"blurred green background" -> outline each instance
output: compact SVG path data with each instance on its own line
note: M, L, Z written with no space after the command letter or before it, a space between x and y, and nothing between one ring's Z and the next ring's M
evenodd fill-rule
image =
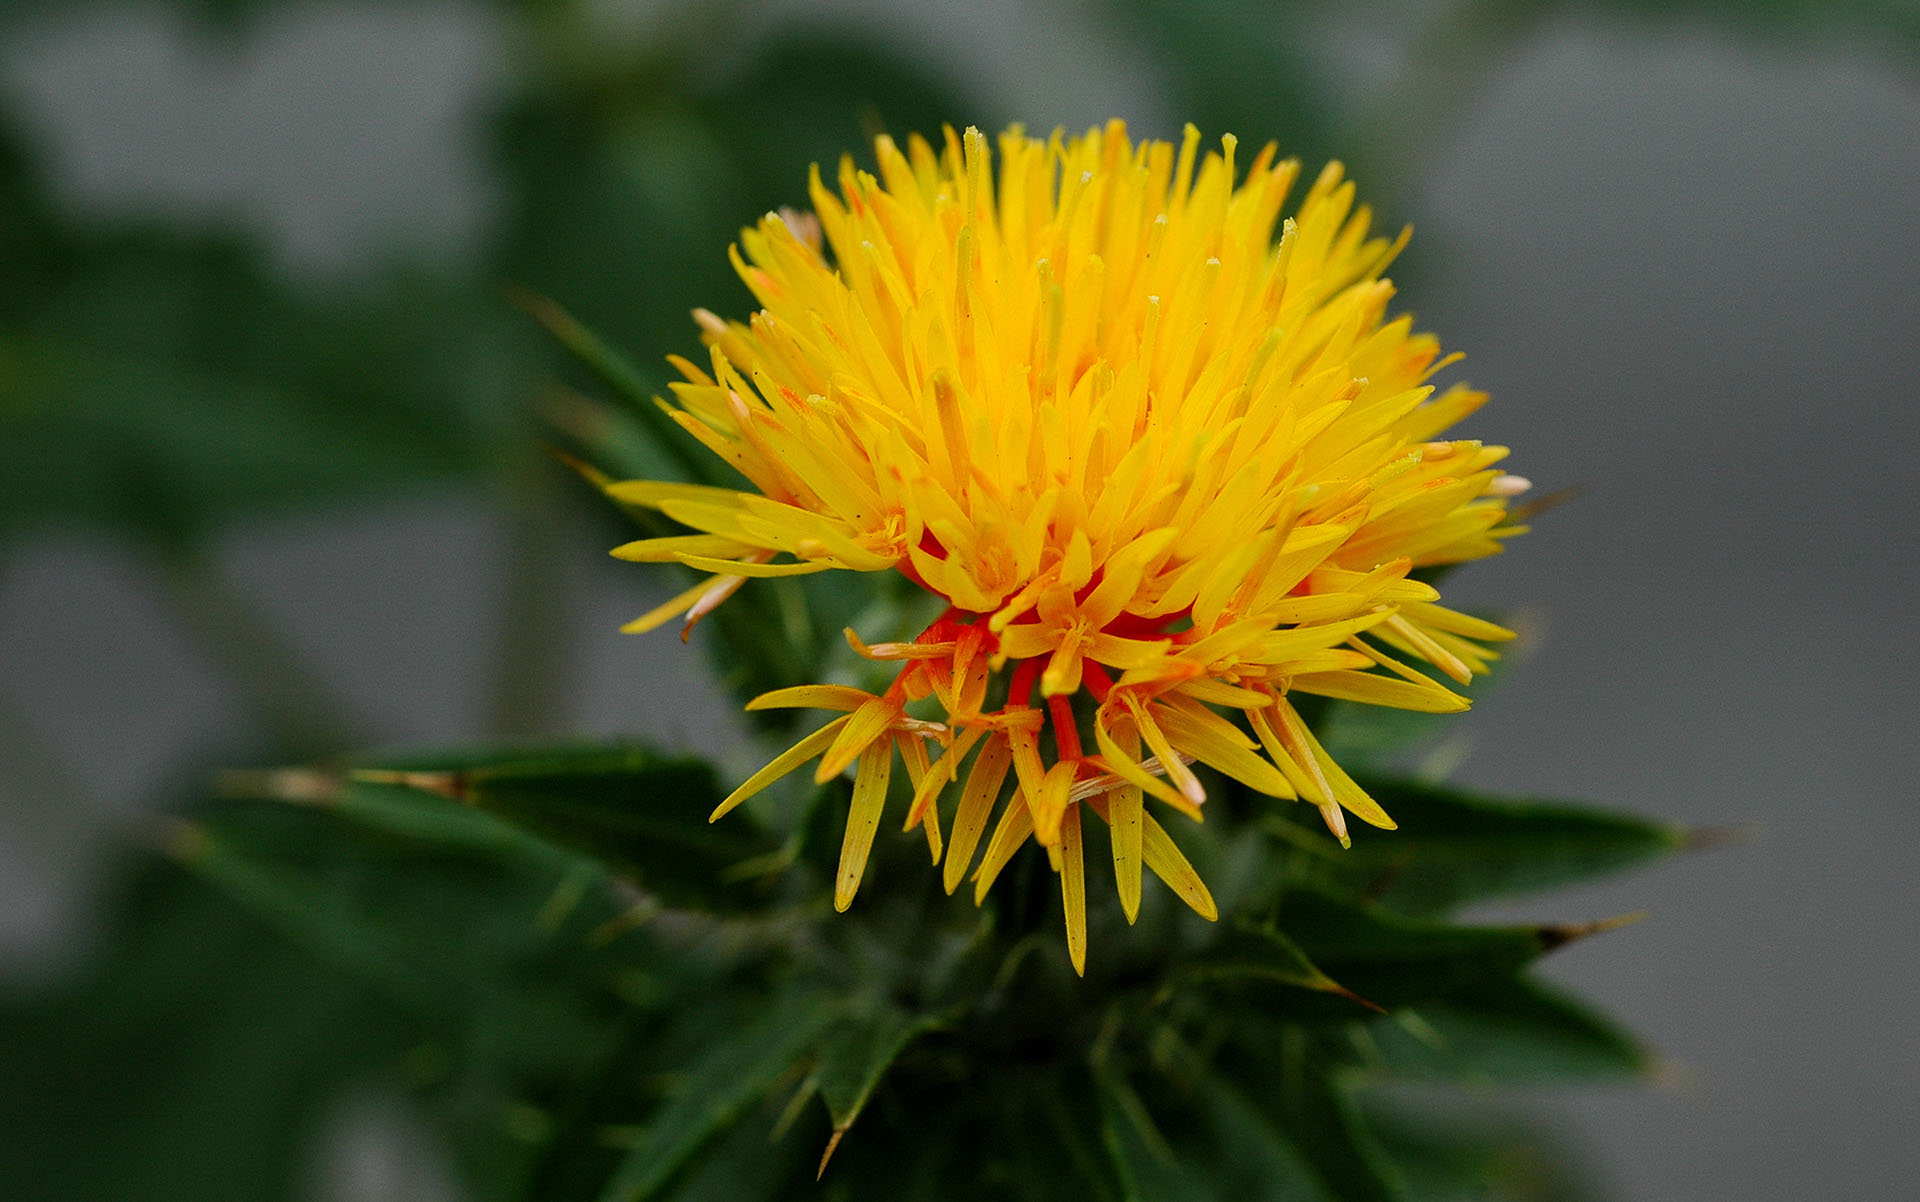
M694 652L613 631L664 595L666 579L604 559L624 533L542 447L553 441L647 468L578 372L507 298L511 286L554 297L647 372L695 344L688 308L745 309L722 252L742 224L803 194L804 171L887 130L1083 126L1121 115L1141 134L1176 135L1182 122L1350 165L1387 222L1417 229L1397 274L1405 300L1495 396L1470 433L1515 446L1514 467L1544 487L1589 486L1504 558L1458 577L1466 601L1520 612L1527 662L1464 721L1448 753L1474 785L1599 799L1694 824L1763 824L1757 843L1563 902L1598 914L1653 905L1653 923L1571 951L1552 966L1675 1059L1670 1092L1542 1097L1541 1112L1578 1131L1603 1185L1646 1200L1865 1197L1919 1177L1920 1046L1903 1014L1920 981L1910 948L1920 821L1910 598L1920 581L1912 382L1920 371L1920 14L1911 3L1400 2L1360 6L1156 0L885 4L880 0L278 3L238 0L110 5L13 0L0 10L0 982L11 1017L57 1010L108 948L139 948L109 1045L77 1049L58 1089L0 1062L0 1133L70 1110L111 1120L84 1133L103 1179L190 1163L196 1086L258 1120L257 1165L221 1166L241 1192L291 1171L294 1197L350 1200L461 1198L436 1141L391 1085L355 1076L382 1019L263 932L217 923L145 933L121 853L225 766L289 762L363 745L629 732L749 764L743 726ZM22 1142L0 1134L0 1182Z

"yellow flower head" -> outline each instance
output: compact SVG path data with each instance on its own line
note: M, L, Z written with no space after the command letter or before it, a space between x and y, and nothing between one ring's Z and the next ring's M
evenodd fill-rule
M1445 608L1411 569L1490 555L1508 534L1506 499L1526 484L1495 469L1505 449L1436 438L1486 399L1458 385L1436 395L1426 381L1443 365L1436 340L1386 312L1394 289L1380 274L1405 240L1369 236L1370 215L1334 163L1313 180L1290 218L1280 217L1300 164L1262 149L1236 187L1235 139L1203 157L1191 126L1180 144L1132 141L1117 121L1074 139L1005 132L995 157L980 132L876 144L877 175L842 161L833 191L813 172L810 214L771 214L744 235L732 261L763 307L744 325L699 312L711 366L680 360L672 417L749 482L740 490L640 481L610 486L619 499L653 508L700 533L625 545L622 558L685 563L714 577L628 627L645 630L684 613L690 625L750 577L846 570L898 572L946 602L945 613L909 642L866 644L847 632L860 655L900 665L884 693L821 684L778 690L751 703L843 712L744 783L714 817L812 758L821 782L857 766L835 900L845 910L861 879L898 753L915 787L906 826L922 825L950 892L966 873L997 806L1000 814L974 878L977 900L1029 837L1043 845L1062 882L1070 957L1085 965L1084 809L1109 823L1119 896L1130 921L1138 913L1144 864L1209 919L1213 900L1143 799L1199 819L1205 795L1195 761L1273 797L1306 799L1345 844L1344 810L1379 828L1394 823L1329 757L1287 699L1295 692L1436 712L1468 704L1411 660L1464 684L1508 631Z

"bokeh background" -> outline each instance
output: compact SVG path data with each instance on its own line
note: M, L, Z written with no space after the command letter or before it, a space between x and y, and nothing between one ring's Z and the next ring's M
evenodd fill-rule
M804 170L886 128L1085 126L1121 115L1141 134L1175 136L1183 122L1351 165L1387 222L1417 227L1396 275L1406 303L1495 398L1471 432L1515 447L1513 465L1545 490L1585 487L1503 557L1458 574L1453 596L1515 615L1522 658L1425 767L1498 791L1592 799L1720 831L1726 845L1622 882L1530 905L1529 915L1573 919L1650 908L1647 922L1561 953L1548 969L1640 1032L1672 1062L1660 1089L1539 1095L1528 1106L1570 1133L1601 1185L1622 1199L1902 1198L1920 1182L1920 1037L1914 1029L1920 698L1913 647L1920 337L1920 14L1911 3L1416 2L1274 5L1241 0L736 1L662 0L180 0L122 5L11 0L0 11L0 995L30 1007L81 989L116 943L115 851L226 764L279 762L354 746L570 733L635 734L744 762L743 730L694 649L616 634L667 582L604 556L620 532L540 446L604 436L592 399L505 291L513 284L556 298L647 370L694 343L689 307L744 308L721 252L742 223L803 195ZM302 1100L291 1197L343 1202L462 1197L431 1134L398 1093L375 1088ZM155 1022L90 1153L166 1159L167 1027Z

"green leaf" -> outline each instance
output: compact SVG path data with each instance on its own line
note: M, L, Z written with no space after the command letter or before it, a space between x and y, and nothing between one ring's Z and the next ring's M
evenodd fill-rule
M1096 1067L1093 1077L1096 1100L1100 1108L1100 1143L1128 1202L1150 1199L1171 1198L1193 1199L1218 1196L1203 1179L1196 1177L1213 1159L1192 1149L1174 1149L1134 1087L1120 1074L1109 1067Z
M1452 996L1510 978L1541 955L1578 937L1618 924L1613 922L1575 926L1461 926L1407 917L1351 898L1307 888L1286 890L1275 906L1274 922L1328 975L1360 996L1390 1011L1405 1005ZM1348 1009L1335 1017L1351 1017L1350 1003Z
M788 994L768 999L755 1018L723 1040L705 1048L679 1073L680 1084L671 1097L648 1119L601 1196L601 1202L637 1202L656 1195L705 1144L728 1127L756 1100L766 1093L805 1054L832 1021L835 1007L822 994Z
M54 522L93 521L168 541L185 540L240 511L297 506L472 476L488 464L532 380L528 331L517 335L503 306L453 280L395 277L327 299L307 297L273 278L246 248L209 239L72 234L42 279L29 279L0 329L0 535Z
M536 1169L551 1119L597 1078L600 1063L623 1043L628 1029L696 994L713 970L686 954L636 934L619 921L629 906L586 861L505 830L497 820L419 795L391 799L452 812L438 827L374 826L320 809L241 801L216 807L174 839L175 857L306 956L355 982L405 1015L414 1058L423 1065L435 1112L466 1168L498 1198L514 1197L514 1184ZM470 838L447 838L444 827L459 821L476 829ZM487 839L485 828L503 829L504 840Z
M1070 1097L1057 1078L1039 1085L1036 1101L1046 1121L1026 1150L1031 1158L1025 1173L1030 1198L1049 1199L1064 1196L1091 1202L1122 1202L1126 1188L1124 1174L1120 1173L1095 1138L1081 1106L1082 1089L1075 1088Z
M0 1157L0 1197L266 1200L294 1196L309 1154L310 1131L340 1092L361 1084L416 1088L478 1200L511 1202L537 1167L556 1122L595 1081L612 1052L703 991L726 968L700 953L657 944L616 925L629 905L585 859L519 832L489 815L403 788L363 786L289 805L293 785L326 779L278 777L281 797L204 806L169 828L170 863L144 861L100 970L37 1005L8 1004L0 1029L0 1056L10 1068L0 1100L8 1130L37 1132L32 1157Z
M1330 1195L1344 1202L1391 1202L1407 1194L1352 1098L1325 1075L1306 1068L1280 1084L1280 1130L1325 1185Z
M781 1126L792 1118L788 1101L777 1092L756 1109L749 1109L727 1129L721 1132L691 1160L660 1195L672 1202L774 1202L778 1199L791 1199L795 1202L829 1202L814 1176L819 1144ZM589 1193L554 1197L595 1197Z
M311 1134L345 1083L379 1077L417 1037L393 1003L284 940L274 928L239 912L219 890L169 864L145 859L115 900L120 919L107 939L106 958L75 981L44 996L0 1002L0 1062L6 1066L0 1113L8 1150L0 1158L0 1197L80 1202L109 1198L131 1202L264 1202L295 1197L303 1184Z
M1423 1202L1592 1202L1596 1197L1591 1175L1568 1150L1526 1123L1467 1102L1413 1109L1405 1105L1387 1106L1379 1099L1366 1099L1365 1109L1368 1125L1407 1184L1409 1196Z
M1296 865L1302 876L1366 896L1387 907L1411 914L1435 914L1473 900L1506 897L1615 872L1670 855L1689 846L1691 836L1680 828L1631 816L1563 803L1501 800L1460 790L1402 780L1370 780L1362 782L1400 826L1393 832L1358 831L1352 849L1343 851L1299 815L1275 814L1266 821L1267 828L1300 850Z
M1255 1057L1234 1059L1231 1055L1222 1061L1222 1070L1209 1084L1208 1094L1218 1117L1286 1145L1313 1180L1317 1179L1327 1198L1345 1202L1394 1202L1407 1196L1390 1162L1368 1128L1355 1101L1317 1066L1291 1058L1278 1068ZM1297 1168L1291 1174L1297 1181L1302 1174Z
M1454 1081L1476 1086L1557 1082L1610 1083L1647 1079L1654 1062L1640 1044L1586 1007L1537 980L1521 976L1472 988L1365 1025L1363 1064L1382 1079Z
M835 1139L850 1128L866 1105L879 1082L906 1048L921 1036L941 1029L948 1021L941 1015L911 1013L885 1004L870 1011L844 1017L837 1022L820 1048L814 1079L835 1127Z
M1291 938L1273 928L1244 921L1236 924L1201 953L1170 972L1158 995L1163 999L1179 990L1196 985L1236 985L1249 987L1241 992L1258 996L1260 1004L1278 1013L1286 1012L1287 1002L1275 997L1269 985L1339 997L1351 1003L1351 1016L1358 1018L1373 1005L1324 973Z
M724 795L709 765L697 760L667 757L637 745L591 745L537 752L392 757L355 774L361 788L377 784L408 787L484 811L630 875L667 905L728 911L765 905L766 896L738 874L777 866L779 846L743 813L714 824L707 819Z

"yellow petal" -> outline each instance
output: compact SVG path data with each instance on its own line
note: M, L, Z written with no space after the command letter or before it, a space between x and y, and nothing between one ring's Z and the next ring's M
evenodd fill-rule
M758 562L717 558L683 552L675 556L680 562L695 569L722 575L736 575L752 577L778 577L813 574L833 569L837 565L827 560L787 563Z
M735 539L714 535L698 534L645 539L630 542L614 548L610 553L613 557L634 562L676 562L683 553L730 558L747 555L761 549Z
M665 501L691 501L720 506L739 506L754 494L719 487L671 482L631 480L611 483L604 490L610 498L630 504L656 509Z
M715 821L746 800L808 760L821 754L832 742L850 719L843 717L831 721L782 753L737 788L717 806L710 816L709 822Z
M1047 771L1039 755L1038 732L1042 723L1037 720L1010 727L1008 731L1008 739L1012 751L1014 768L1021 790L1029 797L1037 796L1040 792ZM1031 711L1037 719L1040 711Z
M983 904L985 896L994 881L1018 849L1031 836L1033 829L1032 817L1022 792L1016 791L1004 811L991 839L981 865L975 874L975 905Z
M823 757L815 773L815 782L823 784L839 775L870 745L882 735L901 715L898 703L884 696L868 699L850 717L847 724Z
M1106 706L1096 713L1094 728L1096 743L1100 747L1103 761L1115 776L1198 820L1200 816L1198 806L1172 788L1165 780L1151 774L1137 758L1137 729L1129 717L1115 714ZM1122 720L1117 726L1118 734L1108 730L1116 717ZM1124 737L1132 751L1126 750L1118 740Z
M648 632L661 626L684 613L697 602L711 588L712 580L703 580L663 604L622 626L620 632L634 634Z
M816 684L777 689L760 695L747 703L744 707L748 712L780 708L805 708L852 712L874 699L874 694L847 686Z
M1061 825L1065 814L1072 808L1067 800L1078 767L1074 761L1060 761L1047 769L1040 788L1031 801L1036 836L1042 844L1051 847L1058 845L1061 837Z
M1118 894L1125 914L1130 925L1137 920L1142 888L1142 846L1144 819L1143 795L1140 786L1128 783L1106 795L1107 815L1111 828L1112 853Z
M1087 945L1085 877L1079 806L1069 806L1061 821L1060 834L1061 882L1069 955L1076 973L1084 977Z
M1148 704L1141 701L1131 693L1122 693L1121 697L1142 738L1159 758L1171 783L1188 801L1197 806L1204 802L1204 791L1197 778L1186 765L1149 712Z
M947 785L956 780L959 766L977 743L987 732L985 728L974 728L966 731L948 747L924 778L917 781L915 794L906 823L906 829L910 829L920 821L929 808L936 808L936 800Z
M1280 770L1254 753L1250 741L1228 722L1199 704L1170 702L1161 707L1158 719L1170 742L1181 751L1262 793L1291 800L1296 794Z
M1428 713L1457 713L1466 711L1470 704L1468 700L1434 682L1423 684L1391 678L1378 673L1345 670L1295 676L1290 691Z
M921 735L909 733L899 733L894 736L893 741L909 771L909 777L917 798L924 786L932 784L936 793L938 785L947 776L944 771L936 773L930 766ZM937 865L941 859L942 841L937 809L921 810L916 806L910 813L903 830L912 828L917 817L925 831L932 863Z
M890 779L893 750L890 742L882 740L871 744L861 753L844 835L835 890L835 909L843 912L849 908L860 883L878 826Z
M1343 845L1350 844L1336 807L1344 808L1374 826L1383 829L1396 829L1397 825L1373 799L1351 779L1327 753L1290 704L1283 697L1277 699L1273 712L1278 718L1276 732L1292 757L1307 773L1314 786L1312 793L1303 788L1302 793L1321 808L1330 828L1341 838Z
M1146 866L1165 882L1190 908L1209 921L1217 921L1218 913L1214 900L1195 870L1157 821L1150 815L1144 815L1143 857Z
M952 826L943 872L945 890L952 895L968 868L995 801L998 797L1011 763L1011 752L1005 734L994 734L981 749L970 771Z
M1386 629L1399 636L1415 651L1459 683L1470 683L1473 673L1472 668L1451 650L1441 645L1431 634L1396 614L1385 623Z
M1443 631L1479 641L1488 642L1510 641L1516 634L1509 629L1488 621L1434 604L1416 602L1402 606L1402 612L1410 619L1431 630Z

